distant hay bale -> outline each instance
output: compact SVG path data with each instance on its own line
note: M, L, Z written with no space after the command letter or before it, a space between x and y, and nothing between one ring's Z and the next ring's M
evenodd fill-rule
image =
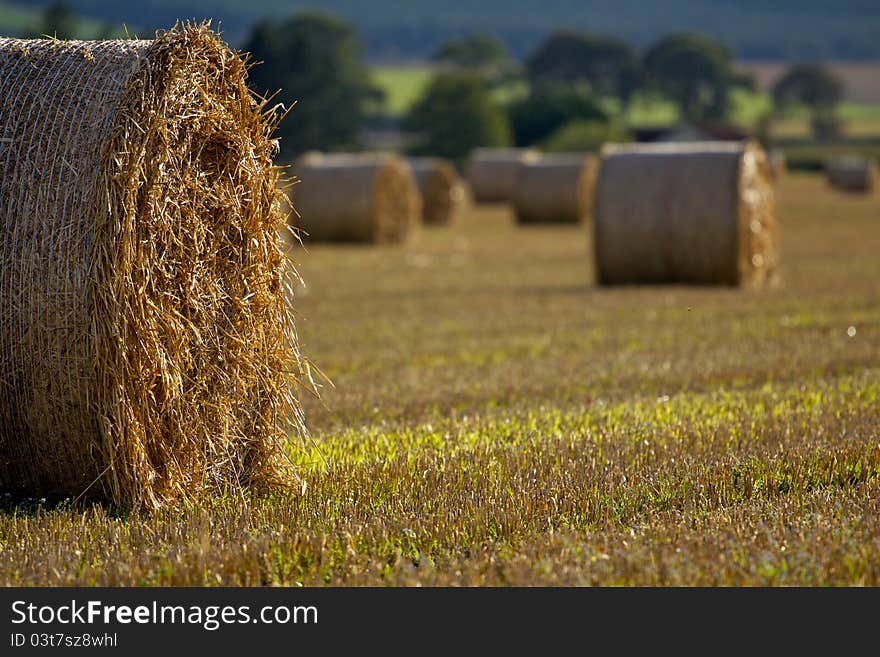
M826 178L831 187L840 191L860 193L870 193L877 187L879 174L876 162L870 158L853 155L830 158L825 165Z
M759 286L769 280L776 270L778 257L777 230L773 189L768 179L768 166L764 151L753 142L694 142L679 143L611 145L604 147L597 181L594 216L594 244L597 279L600 284L676 283L721 284L749 287Z
M787 160L784 151L778 148L776 149L770 149L767 154L770 176L774 182L778 182L784 178L787 172Z
M446 159L435 157L411 157L406 160L412 172L420 192L422 201L422 222L428 225L448 225L454 223L460 215L466 200L464 185L454 165Z
M301 362L286 290L296 273L282 250L279 232L284 225L273 157L278 142L271 138L278 116L247 90L245 62L206 25L177 27L150 40L86 41L0 39L0 190L3 236L0 240L0 492L29 497L70 497L103 501L130 509L148 509L249 488L263 489L294 483L295 474L282 448L291 431L304 432L295 378Z
M510 201L515 188L520 163L538 160L540 151L530 148L477 148L470 155L466 169L466 177L473 201L477 203L506 203Z
M512 198L517 222L521 224L546 223L581 223L589 220L592 210L592 204L598 158L591 154L560 153L545 155L535 161L523 162L520 167Z
M396 155L380 153L312 153L295 163L292 171L297 181L288 193L294 209L290 211L289 221L305 240L377 243L397 243L407 241L420 221L421 199L417 185L404 159Z

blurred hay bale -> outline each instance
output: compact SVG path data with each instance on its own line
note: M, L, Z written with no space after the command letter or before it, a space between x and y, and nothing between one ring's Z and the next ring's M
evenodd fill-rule
M305 240L378 243L397 243L407 241L420 221L422 201L415 181L404 159L393 154L381 153L311 153L296 162L292 170L296 181L289 195L295 210L290 211L289 222Z
M785 154L782 149L775 148L769 150L767 153L770 177L775 182L782 180L785 176L787 172L787 162Z
M472 199L477 203L505 203L510 201L515 188L519 167L522 163L537 160L540 156L540 151L530 148L477 148L471 153L466 166L466 177L470 190Z
M408 157L407 161L420 192L422 201L422 221L429 225L448 225L454 223L462 212L466 199L464 184L451 161L437 157Z
M860 193L871 193L878 185L878 168L876 162L870 158L854 155L846 155L832 158L826 161L825 166L826 179L831 187L840 191Z
M521 163L512 199L517 222L521 224L542 223L581 223L587 221L591 215L596 172L599 158L591 154L581 153L544 154L540 159Z
M770 183L766 154L755 142L692 142L681 143L610 145L603 149L597 182L594 215L594 244L597 279L600 284L665 283L721 284L748 287L760 286L770 279L776 270L778 258L778 241L773 188Z
M294 483L295 474L282 448L292 431L305 434L297 392L301 364L287 289L297 273L283 253L279 232L284 225L273 159L278 143L270 137L279 118L247 90L245 62L206 25L177 27L150 40L78 41L0 39L0 162L1 223L6 227L0 250L0 491L25 496L74 496L132 508L150 508L246 488L265 489Z

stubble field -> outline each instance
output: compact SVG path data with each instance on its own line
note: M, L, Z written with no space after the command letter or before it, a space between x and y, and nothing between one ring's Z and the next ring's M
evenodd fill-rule
M297 290L298 329L305 354L332 380L319 399L304 399L312 440L289 445L304 479L301 493L268 499L219 499L209 508L120 517L103 508L7 506L0 515L0 582L4 585L389 585L626 585L631 586L880 585L880 196L852 197L830 190L817 175L791 175L780 183L777 200L782 234L781 278L777 286L759 291L682 286L610 288L595 287L588 227L519 228L505 206L471 208L456 227L424 228L407 246L365 247L313 244L293 250L306 286Z

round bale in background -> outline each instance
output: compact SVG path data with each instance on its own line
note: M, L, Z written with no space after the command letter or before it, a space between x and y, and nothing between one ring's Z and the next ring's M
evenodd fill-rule
M466 200L463 182L452 162L443 158L435 157L408 157L407 161L419 189L422 201L422 222L427 225L449 225L455 223L461 214Z
M765 153L755 142L697 142L607 145L603 149L596 187L593 236L597 282L602 285L676 283L757 287L770 280L777 268L778 242L774 197Z
M521 163L513 195L513 203L516 219L519 224L571 223L576 224L588 221L591 215L596 171L599 159L594 155L586 153L556 153L543 155L540 159Z
M293 209L289 213L289 221L303 240L336 242L397 243L407 241L420 221L421 211L421 198L414 178L404 159L396 155L383 153L311 153L295 162L291 172L296 180L288 192Z
M477 203L510 203L515 187L519 167L522 163L537 160L540 156L540 151L530 148L477 148L470 155L466 168L466 177L473 201Z
M775 182L781 181L785 176L787 172L787 160L784 151L779 148L769 149L767 155L771 179Z
M878 168L876 162L869 158L856 155L846 155L828 159L825 165L826 179L832 188L841 191L859 193L870 193L876 188L878 181Z
M150 40L85 41L0 39L0 199L0 223L6 227L0 241L0 492L31 497L68 497L104 501L129 509L150 508L252 488L263 489L296 482L285 448L292 432L304 433L295 377L304 374L293 326L289 287L297 273L283 251L278 169L274 164L276 115L247 89L245 62L205 25L175 28Z

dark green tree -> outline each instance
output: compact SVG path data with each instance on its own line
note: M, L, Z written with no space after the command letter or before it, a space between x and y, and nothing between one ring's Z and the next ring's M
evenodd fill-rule
M588 121L598 123L604 123L610 118L599 104L588 87L583 86L558 84L553 86L545 85L533 87L528 96L514 101L507 108L515 143L518 147L535 145L565 125L575 121Z
M729 50L721 44L701 35L684 33L667 36L646 51L643 60L648 83L674 101L678 106L684 118L690 121L724 118L728 110L729 93L735 78Z
M454 39L441 44L431 57L433 62L454 70L474 72L480 74L488 85L494 88L521 77L521 68L513 59L504 43L493 35L486 33L476 33L459 39Z
M773 85L772 92L775 110L782 111L796 105L805 105L810 109L812 130L816 139L822 141L831 140L838 137L840 132L840 121L836 114L837 107L843 98L845 89L844 83L832 71L818 63L803 63L794 65Z
M281 23L265 20L256 25L242 49L250 54L255 64L250 70L249 77L251 88L260 95L269 96L281 91L275 99L291 110L279 127L282 154L286 159L306 150L328 150L354 148L360 131L372 106L382 95L369 79L368 70L361 60L361 45L352 27L338 18L320 13L308 12L295 15Z
M485 33L476 33L466 37L450 40L440 45L431 57L433 61L454 66L460 68L480 71L487 68L495 68L503 66L510 62L510 56L506 47L503 42L493 35Z
M638 55L627 43L611 37L564 31L559 31L548 36L526 60L526 66L532 87L548 84L588 82L597 95L615 97L627 102L638 88L640 80L640 63Z
M76 38L78 30L78 20L72 9L64 1L52 3L45 8L42 18L41 34L59 39L72 39Z
M494 100L479 75L465 72L451 73L437 73L408 114L404 123L406 129L418 134L411 153L447 157L460 164L472 149L482 146L508 146L510 142L510 130L506 114Z
M781 109L800 104L805 105L814 111L823 112L833 111L843 98L845 89L844 84L832 71L818 63L804 63L792 65L774 84L772 88L772 94L775 106Z

